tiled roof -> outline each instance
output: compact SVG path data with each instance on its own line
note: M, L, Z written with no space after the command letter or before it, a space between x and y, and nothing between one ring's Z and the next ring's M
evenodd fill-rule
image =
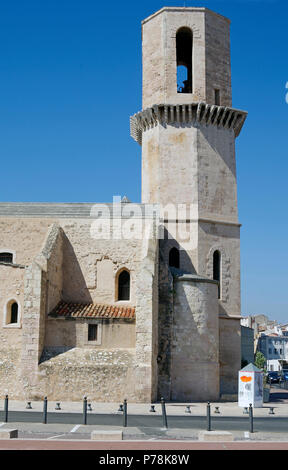
M117 319L120 318L135 319L135 307L119 306L112 305L94 304L96 303L85 304L69 303L61 301L49 315L49 316L57 318L57 317L84 318L113 318Z

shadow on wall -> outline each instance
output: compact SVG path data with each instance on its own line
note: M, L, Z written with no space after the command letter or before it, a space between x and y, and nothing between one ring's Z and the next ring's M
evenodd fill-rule
M75 346L66 347L60 346L58 347L44 347L39 363L40 364L64 353L72 349L74 349Z
M76 254L72 245L65 233L63 233L63 278L62 301L83 304L88 304L93 302L92 298L89 292L86 281ZM54 319L50 318L46 324L45 341L45 345L40 359L40 363L44 362L68 351L76 347L77 341L77 331L76 320L72 318L60 319Z
M167 400L171 400L172 389L171 378L172 357L174 326L173 322L174 312L174 287L173 276L178 274L197 274L191 259L186 251L182 249L180 244L173 238L166 228L162 227L164 231L163 238L159 242L159 252L160 256L159 269L159 306L158 329L158 355L157 359L158 369L158 396L159 400L162 396ZM174 247L179 251L179 263L180 269L169 266L169 254Z
M203 149L205 154L210 155L211 151L217 154L217 156L223 161L235 178L236 176L236 172L235 159L231 157L231 149L230 147L231 143L231 139L226 137L227 133L227 129L212 128L212 136L211 133L211 127L203 127L199 131L199 137L202 142ZM223 145L226 145L226 151L223 151ZM234 141L232 137L232 141L234 144ZM223 136L221 139L221 135Z
M83 303L92 303L93 301L91 296L84 276L79 262L77 256L71 243L65 233L63 235L63 250L64 254L63 259L63 300L68 302ZM96 272L96 265L95 270Z
M163 231L163 236L161 240L159 245L162 257L164 262L166 262L169 266L169 254L173 247L179 250L179 269L182 274L196 274L196 271L191 259L188 254L186 250L184 250L177 240L175 240L165 227L162 227Z

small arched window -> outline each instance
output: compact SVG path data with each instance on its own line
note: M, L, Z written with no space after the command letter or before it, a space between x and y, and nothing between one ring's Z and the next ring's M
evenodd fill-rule
M174 247L170 250L169 255L169 266L172 267L179 269L180 267L180 254L179 250L175 247Z
M217 281L218 281L219 285L218 286L218 297L220 300L221 296L221 254L219 250L216 250L213 254L213 279Z
M6 306L5 323L7 325L14 325L19 324L19 306L16 300L13 299L9 301Z
M11 253L5 252L1 252L0 255L0 262L9 263L13 263L13 254Z
M126 301L130 300L130 275L128 271L124 270L119 274L118 279L118 300L121 301Z
M193 66L192 62L193 46L193 35L191 29L184 27L179 29L176 35L176 47L177 69L177 93L193 93Z
M12 302L11 309L11 319L10 323L13 324L18 323L18 305L15 301L13 304Z

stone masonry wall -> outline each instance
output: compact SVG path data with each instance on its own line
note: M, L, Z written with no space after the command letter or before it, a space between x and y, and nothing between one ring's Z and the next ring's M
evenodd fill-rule
M10 396L15 398L19 392L19 385L21 373L21 368L22 326L23 304L23 290L25 267L21 266L2 265L0 267L0 354L0 396L9 393ZM12 300L16 301L18 305L19 324L15 325L7 325L6 318L7 305Z
M59 302L62 289L62 252L61 248L62 240L62 233L59 226L54 224L50 229L46 237L43 248L32 264L26 268L24 292L23 337L21 366L24 391L26 397L31 398L38 395L38 364L44 348L45 342L45 326L48 300L53 306ZM57 264L55 267L55 261L57 257Z
M218 288L217 283L212 283L192 275L174 276L174 301L171 382L171 399L179 401L218 401L220 392L219 369L219 331Z
M23 298L22 326L17 333L18 342L17 357L9 353L13 359L10 377L18 370L9 385L6 365L3 369L7 387L1 379L0 395L4 395L6 388L14 399L42 399L46 395L51 399L81 400L85 394L98 401L112 400L121 401L125 396L132 401L149 401L156 395L157 383L157 365L156 360L158 291L157 242L144 239L121 240L117 239L99 240L91 237L91 219L46 219L26 217L22 220L7 217L3 226L21 227L21 231L13 234L13 246L18 258L27 263L22 270L22 284L18 284ZM102 344L87 344L88 320L68 322L48 318L48 314L62 297L65 301L106 303L117 305L117 273L125 267L131 273L131 299L123 304L136 307L136 322L101 322ZM42 225L47 228L46 235L38 230ZM3 246L9 246L9 239L4 237ZM12 281L10 275L6 286ZM7 359L6 348L3 355ZM7 339L8 333L2 336ZM21 239L25 241L22 246Z

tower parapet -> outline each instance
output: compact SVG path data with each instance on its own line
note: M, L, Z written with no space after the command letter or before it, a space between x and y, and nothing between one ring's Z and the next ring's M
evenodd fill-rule
M155 105L136 114L130 118L130 126L131 136L142 146L142 133L158 125L171 125L175 124L182 125L190 125L195 124L212 125L217 127L234 131L235 137L239 136L247 116L247 112L227 107L207 104L203 102L197 103L171 105L167 104Z

